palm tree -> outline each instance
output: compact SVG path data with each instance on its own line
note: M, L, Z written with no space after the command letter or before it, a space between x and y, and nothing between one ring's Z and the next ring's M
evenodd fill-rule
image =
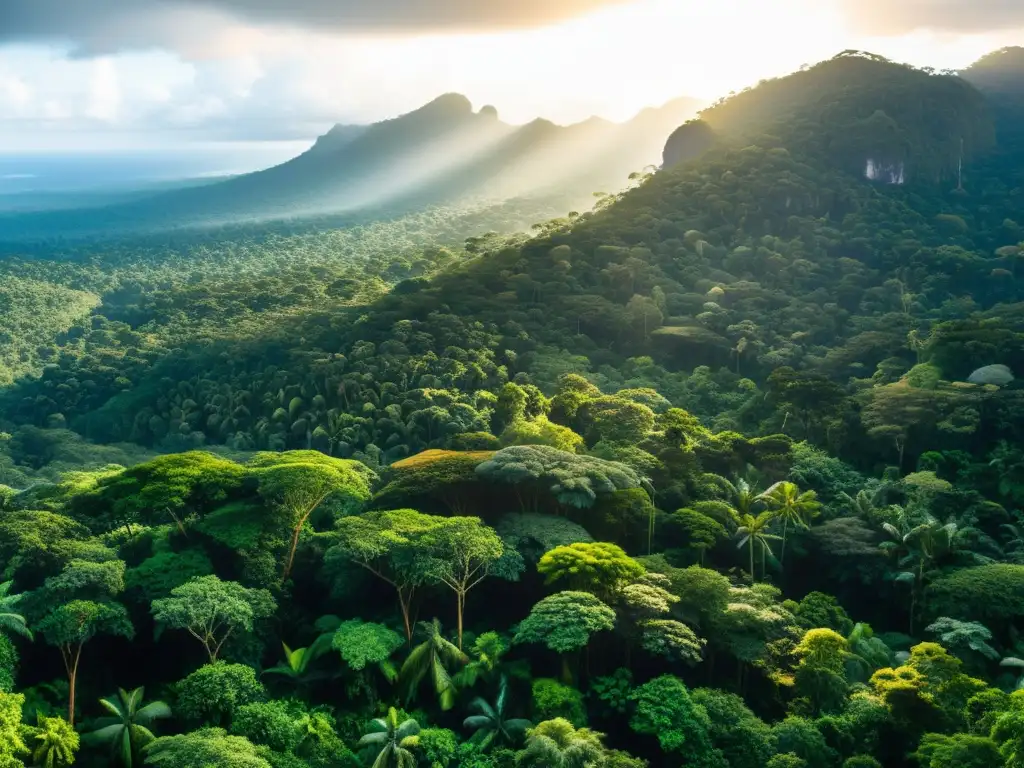
M469 710L478 713L465 718L464 727L475 731L472 738L479 743L480 749L485 750L496 741L511 745L533 724L529 720L523 719L505 719L508 697L508 689L507 678L503 675L500 681L498 696L493 706L480 696L476 698L470 703Z
M894 555L899 567L906 570L899 571L895 577L896 582L910 584L911 596L909 616L909 632L913 634L913 623L917 600L927 575L926 569L942 557L955 549L959 530L954 521L943 525L929 515L924 522L909 529L905 519L900 521L900 528L890 523L884 523L883 528L890 537L890 541L884 542L880 545L882 549Z
M387 717L371 720L370 732L363 736L358 743L358 747L373 746L380 746L381 748L371 768L415 768L417 761L415 755L408 749L414 744L414 737L420 732L420 725L413 719L408 719L399 724L396 708L390 707Z
M399 671L399 680L407 686L407 703L411 701L425 676L430 673L442 710L449 710L455 703L456 688L448 668L466 664L469 659L456 645L443 637L440 622L435 618L431 623L420 622L420 626L426 634L426 640L412 650Z
M728 528L733 529L738 525L738 520L745 515L754 515L756 506L759 502L759 496L745 479L738 479L735 483L722 476L708 473L702 476L702 481L712 487L717 498L693 502L689 507L707 516Z
M604 748L601 742L601 734L585 728L577 729L569 722L561 717L541 723L529 731L525 748L519 755L516 761L517 768L583 768L600 764L604 755Z
M25 618L21 615L14 612L14 608L21 599L23 595L8 595L13 582L8 581L0 584L0 630L20 635L32 641L33 636L26 624Z
M155 701L143 706L144 688L140 687L128 692L120 688L115 696L100 699L100 704L110 714L97 720L98 729L87 735L89 741L109 744L112 751L126 768L132 768L135 757L139 755L142 749L156 738L150 729L154 721L170 717L171 713L170 707L162 701Z
M736 532L738 540L737 549L748 545L749 551L751 580L756 582L756 575L754 569L754 552L755 544L761 548L762 554L762 575L764 575L767 555L773 555L769 542L771 540L781 540L779 536L767 533L768 528L775 518L771 513L766 511L754 516L750 514L743 515L737 519L738 525Z
M65 768L72 765L80 745L80 739L73 726L60 717L44 717L38 714L36 727L31 729L32 757L34 765L40 768Z
M822 506L815 491L800 491L796 484L785 480L774 484L757 498L764 502L775 518L783 521L783 532L780 556L780 564L784 566L784 558L789 523L805 528L809 527L809 520L819 514Z

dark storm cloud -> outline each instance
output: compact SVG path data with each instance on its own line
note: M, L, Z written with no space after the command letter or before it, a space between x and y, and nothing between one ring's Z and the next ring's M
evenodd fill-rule
M539 26L577 16L605 7L627 4L636 0L0 0L0 42L63 41L85 54L161 46L186 50L215 31L217 24L232 20L260 24L279 24L319 31L432 32L498 30Z
M958 33L981 33L1007 29L1024 28L1024 0L894 0L840 0L840 4L846 15L859 31L874 35L897 35L920 29Z

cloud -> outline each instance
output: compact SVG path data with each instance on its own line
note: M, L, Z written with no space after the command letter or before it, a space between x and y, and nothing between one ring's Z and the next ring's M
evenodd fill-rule
M64 41L79 56L161 47L196 56L212 55L239 25L291 27L319 32L409 34L495 31L538 27L577 17L604 8L629 4L637 0L72 0L0 0L0 43Z
M850 22L854 24L859 32L872 35L900 35L919 30L925 30L963 34L991 32L1024 27L1024 0L895 0L839 0L840 7Z

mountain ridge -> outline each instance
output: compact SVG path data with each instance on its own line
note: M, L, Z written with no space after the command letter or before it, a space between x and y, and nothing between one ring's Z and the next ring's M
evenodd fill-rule
M172 227L195 224L297 217L330 213L373 211L400 213L431 205L484 200L491 202L539 193L559 195L579 206L595 192L624 187L630 173L657 162L664 138L674 126L696 111L699 101L683 97L639 112L630 120L620 123L594 118L563 126L542 118L517 126L502 122L496 109L486 105L476 112L467 97L450 92L397 117L367 125L337 124L316 140L309 150L277 166L194 189L167 192L133 203L85 213L72 211L17 218L0 218L0 242L65 233Z

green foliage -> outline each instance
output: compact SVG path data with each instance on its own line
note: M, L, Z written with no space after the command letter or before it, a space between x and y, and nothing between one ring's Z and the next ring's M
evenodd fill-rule
M991 659L999 659L999 653L988 643L992 638L992 633L984 626L976 622L964 622L946 617L941 617L926 628L926 631L937 635L942 645L955 651L973 651Z
M170 706L161 701L154 701L144 705L144 689L140 687L128 692L120 688L116 695L100 699L100 704L108 714L95 722L95 729L84 737L88 743L104 744L109 750L112 758L127 768L138 764L143 750L156 738L151 729L156 720L169 718L171 714Z
M747 707L742 698L734 694L711 688L696 688L689 693L695 705L703 708L709 719L709 734L713 747L722 753L731 768L762 768L775 752L775 740L769 726L760 719Z
M100 481L96 488L82 500L93 516L102 516L113 525L121 525L127 522L154 525L172 522L179 526L191 515L202 515L227 501L240 491L246 474L242 466L207 452L194 451L158 457Z
M516 768L583 768L590 764L599 763L604 755L604 748L601 742L601 735L584 728L577 729L565 719L557 718L539 723L527 732L526 747L517 754L515 762Z
M776 741L778 753L783 754L792 753L812 766L828 765L834 762L834 752L826 743L822 735L812 722L800 717L789 716L772 727L772 732Z
M590 682L589 698L600 702L600 708L608 710L612 714L620 716L627 713L631 705L630 697L633 686L633 675L628 669L620 667L612 675L595 677Z
M664 675L638 687L631 696L636 702L636 710L630 722L631 728L636 732L656 737L663 751L682 753L698 765L725 764L712 745L710 735L711 722L706 711L702 706L693 701L687 688L679 679L669 675Z
M991 621L1003 621L1015 614L1020 600L1024 598L1024 567L1007 563L996 563L957 570L935 580L929 585L926 597L931 615L944 616L984 623Z
M28 747L22 737L22 706L25 700L23 695L0 691L0 766L7 768L14 768L21 764L17 759L28 753Z
M257 701L237 707L231 721L230 733L241 736L254 744L265 746L277 752L290 752L298 745L301 735L298 725L287 704L281 701Z
M402 637L397 633L382 625L357 619L353 619L341 623L334 632L331 642L332 648L340 653L341 657L350 668L357 671L365 669L368 664L378 665L386 662L403 643Z
M0 634L0 693L11 693L13 689L19 661L19 655L13 643L4 635Z
M174 589L195 578L211 575L213 571L213 565L209 558L202 550L188 549L181 552L160 551L125 572L125 587L129 593L137 592L140 602L149 603L159 599L168 597Z
M791 610L801 626L806 629L823 628L831 629L844 636L849 635L855 626L852 621L834 596L815 591L809 593L796 604Z
M515 643L542 643L552 650L561 653L578 650L586 646L594 632L613 629L615 622L615 612L596 597L586 592L564 591L545 598L533 606L528 617L520 623L514 639Z
M466 718L463 724L464 728L475 730L472 739L484 750L497 743L513 745L521 739L524 733L532 724L526 719L508 717L509 701L508 679L503 676L499 684L497 697L493 705L479 697L471 702L469 708L473 714Z
M455 760L458 746L458 741L454 733L450 730L442 728L428 728L422 730L414 737L416 746L425 759L432 766L440 766L446 768Z
M175 711L180 718L195 724L221 726L230 725L239 709L245 705L263 701L266 695L263 687L257 679L253 668L242 664L230 664L222 660L202 666L178 683Z
M80 746L80 738L72 725L62 718L48 718L40 715L35 726L29 729L28 743L34 763L41 768L66 768L74 763L76 754Z
M842 768L882 768L882 765L873 757L866 755L858 755L846 759L843 763Z
M607 600L627 584L643 575L644 568L616 545L607 543L587 543L583 542L555 548L544 554L537 566L538 572L545 576L545 583L550 585L557 583L572 590L590 592Z
M213 765L229 768L271 768L270 763L259 755L256 747L245 738L228 734L221 728L204 728L182 735L160 737L149 746L146 752L146 765L165 766L169 768L206 768Z
M531 711L533 719L538 722L560 718L568 721L578 728L587 725L587 717L583 696L578 689L549 678L538 678L532 681L532 700Z
M637 473L624 465L588 456L579 456L547 446L513 446L499 451L476 468L477 474L486 481L512 484L519 489L521 495L532 494L534 498L542 492L549 494L558 502L571 507L586 508L593 506L599 495L612 493L617 490L641 487L645 482Z
M1000 764L1002 760L998 746L989 738L960 733L949 736L942 734L930 733L923 736L914 757L923 768L983 768Z
M397 710L392 706L385 718L378 718L371 721L370 731L359 740L359 747L372 747L379 750L373 768L414 768L417 760L411 750L416 744L416 736L422 731L415 719L400 719Z
M421 622L420 627L425 636L425 641L413 648L399 671L399 680L406 690L406 703L411 702L418 691L423 680L429 676L435 693L443 710L449 710L454 706L457 690L453 675L454 670L467 663L469 659L459 648L444 637L438 620L434 619L431 623Z

